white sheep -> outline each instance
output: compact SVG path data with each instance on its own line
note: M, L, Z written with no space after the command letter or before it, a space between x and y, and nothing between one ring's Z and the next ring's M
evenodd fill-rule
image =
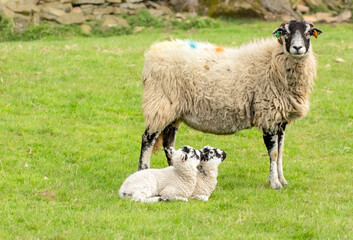
M168 147L166 150L173 161L173 165L163 169L148 169L136 172L127 178L122 185L119 191L119 196L122 198L130 198L134 201L147 202L155 202L169 200L178 200L187 201L195 189L197 178L197 167L201 159L201 152L188 146L185 146L176 151L173 147Z
M152 149L162 142L164 148L174 145L176 132L182 122L197 130L215 134L232 134L240 130L257 127L263 131L263 137L270 159L270 170L269 181L272 188L278 189L287 184L283 174L282 160L285 128L287 124L305 116L309 109L309 96L312 90L313 80L316 75L316 62L310 42L310 36L317 36L323 32L304 21L293 20L283 24L272 33L278 37L278 41L274 39L259 40L242 46L238 48L227 48L205 43L178 40L153 44L145 55L145 62L142 75L143 83L142 109L145 120L146 129L142 137L141 155L139 161L139 170L149 168ZM171 165L171 160L166 153L168 162ZM162 141L156 141L158 137Z
M202 154L201 162L197 167L198 171L197 176L197 180L195 189L191 197L200 200L204 201L208 201L210 196L216 187L217 183L218 170L218 166L223 162L226 157L226 153L221 149L213 148L209 146L205 146L200 150Z

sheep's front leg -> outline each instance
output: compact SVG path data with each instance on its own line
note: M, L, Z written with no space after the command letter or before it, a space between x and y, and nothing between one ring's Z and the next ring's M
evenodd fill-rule
M281 189L282 187L281 183L279 182L278 175L277 165L278 153L278 135L279 134L264 130L263 133L263 137L270 159L270 169L269 180L270 184L273 189Z
M277 168L279 181L284 185L286 185L288 184L284 177L283 171L282 160L284 149L284 140L286 123L284 123L280 128L280 129L278 132L278 151Z
M150 167L150 159L153 147L156 141L156 140L160 133L158 132L153 133L149 133L148 128L147 128L143 134L142 137L141 151L140 156L138 170L142 170L147 169Z

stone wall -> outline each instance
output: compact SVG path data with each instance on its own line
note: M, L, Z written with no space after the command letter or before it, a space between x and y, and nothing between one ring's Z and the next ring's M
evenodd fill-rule
M51 21L62 24L81 24L87 21L100 21L102 28L117 27L128 27L126 20L118 15L125 14L133 15L141 9L145 9L156 17L167 17L180 16L180 13L175 15L172 10L181 12L187 11L213 17L222 16L228 16L234 18L257 18L267 20L305 19L314 22L336 22L349 21L352 16L352 1L348 0L0 0L0 15L11 19L13 23L15 30L20 32L27 28L32 24L37 25L42 21Z
M123 2L120 0L6 0L8 1L0 0L0 15L11 19L14 25L15 30L20 32L27 28L32 24L37 25L42 21L52 21L61 24L81 24L87 21L97 21L101 22L102 28L117 27L128 27L127 20L118 16L122 14L134 14L141 9L145 9L151 13L154 17L167 16L173 16L173 11L168 7L168 3L163 1L158 2L141 0L127 0Z
M200 0L199 4L199 8L202 13L213 17L222 16L228 16L238 18L258 18L268 20L306 19L315 22L338 22L347 21L353 16L351 15L353 1L349 0Z

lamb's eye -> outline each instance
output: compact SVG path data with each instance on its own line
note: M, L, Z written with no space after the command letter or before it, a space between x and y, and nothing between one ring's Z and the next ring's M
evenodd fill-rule
M212 151L211 149L210 154L213 155L214 153L213 149Z

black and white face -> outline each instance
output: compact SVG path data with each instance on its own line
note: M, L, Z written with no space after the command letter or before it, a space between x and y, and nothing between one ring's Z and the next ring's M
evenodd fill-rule
M169 147L165 148L165 149L170 156L172 156L173 161L179 161L183 163L187 163L192 165L196 167L200 162L202 157L202 153L200 151L193 148L189 146L184 146L177 150L176 151L173 147Z
M308 51L310 47L310 37L315 35L315 38L323 32L317 28L314 28L312 23L308 23L305 21L292 20L285 23L282 23L281 26L274 31L272 34L279 38L279 42L282 43L285 50L287 52L296 58L301 58L305 56Z
M225 160L226 156L226 153L222 150L217 148L213 148L209 146L206 146L201 149L202 157L201 161L204 161L208 163L215 164L218 166L221 162Z

